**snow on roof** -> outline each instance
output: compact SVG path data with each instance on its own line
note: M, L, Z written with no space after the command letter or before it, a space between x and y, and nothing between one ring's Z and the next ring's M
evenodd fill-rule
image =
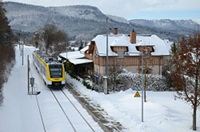
M65 53L67 52L63 53L61 53L60 56L62 56L64 58L71 59L75 59L84 57L84 54L81 54L80 51L71 51L69 52Z
M87 49L89 48L89 43L88 45L80 50L80 53L83 54L84 54Z
M88 59L84 59L82 58L83 59L78 59L68 60L75 65L81 64L90 63L94 61Z
M60 56L63 56L61 57L66 58L72 63L75 65L79 64L90 63L93 61L88 59L82 58L84 57L84 53L83 55L80 51L71 51L73 52L61 53Z
M124 46L128 47L128 51L133 53L137 53L138 52L136 48L136 46L153 46L154 50L154 52L152 52L152 55L156 56L165 55L170 55L170 49L168 45L169 45L168 41L160 39L157 35L137 35L136 38L136 44L131 44L130 42L130 38L128 35L120 34L115 35L113 34L109 34L108 37L108 55L111 56L116 56L117 54L112 51L111 48L111 47L118 46ZM106 35L98 35L91 41L95 41L97 48L99 56L106 56ZM139 56L136 54L132 54L132 56ZM130 53L129 55L131 55Z
M111 46L128 46L127 39L128 38L124 35L118 35L119 37L114 39L114 40L111 44Z

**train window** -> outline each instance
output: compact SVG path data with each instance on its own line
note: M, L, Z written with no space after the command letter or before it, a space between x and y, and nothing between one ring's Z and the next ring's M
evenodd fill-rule
M51 77L54 78L58 78L62 77L62 65L49 65L50 73Z

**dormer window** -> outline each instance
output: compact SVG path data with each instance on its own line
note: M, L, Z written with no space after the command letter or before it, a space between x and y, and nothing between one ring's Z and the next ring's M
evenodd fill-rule
M128 47L126 46L111 46L111 50L116 53L118 54L119 49L121 52L123 50L124 51L123 54L126 52L128 52Z
M136 46L136 49L141 52L148 51L146 52L150 53L155 51L153 47L155 46L153 45L142 45L140 46Z

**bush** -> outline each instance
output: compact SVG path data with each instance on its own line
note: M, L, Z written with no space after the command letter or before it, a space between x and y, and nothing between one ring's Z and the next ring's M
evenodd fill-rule
M84 80L82 82L85 87L89 89L93 89L92 88L88 82Z
M122 73L118 75L117 79L118 83L118 86L117 84L118 89L122 90L126 90L130 88L134 90L140 90L142 85L142 75L140 74L136 74L129 72L124 72L126 73ZM147 74L146 77L147 90L152 91L169 91L171 90L169 86L167 84L167 80L164 76L158 75Z

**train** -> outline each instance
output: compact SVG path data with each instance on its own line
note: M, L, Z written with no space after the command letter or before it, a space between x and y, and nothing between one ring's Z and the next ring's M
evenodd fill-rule
M32 54L33 58L33 62L36 68L43 80L45 85L50 88L63 88L65 85L66 76L65 71L64 64L63 64L56 59L47 55L43 52L39 50L34 50Z

